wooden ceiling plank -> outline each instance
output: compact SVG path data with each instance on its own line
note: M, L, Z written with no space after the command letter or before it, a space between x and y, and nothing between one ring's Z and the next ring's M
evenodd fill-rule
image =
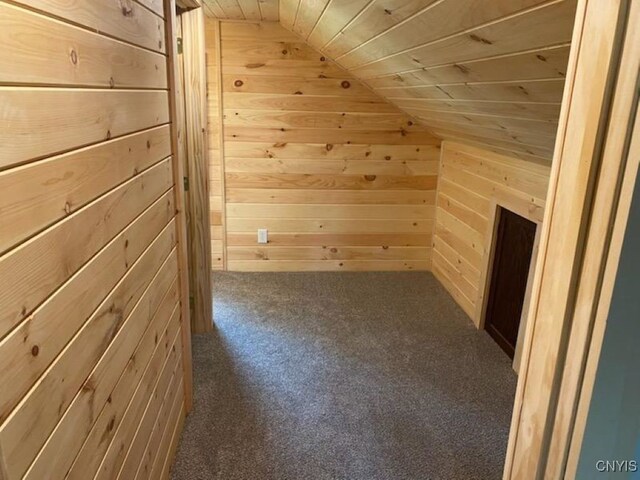
M516 129L517 131L536 132L542 135L555 138L557 127L557 122L549 121L545 121L479 114L472 114L461 112L438 112L408 109L406 110L411 113L414 117L427 123L432 120L436 121L440 120L454 123L458 122L463 125L467 125L471 126L476 125L503 129L507 130L512 129Z
M504 102L480 102L472 100L466 101L407 99L394 102L399 108L404 109L412 108L416 111L437 111L467 113L486 114L544 121L556 121L559 115L560 109L560 104L548 103Z
M304 8L300 8L294 24L292 30L303 38L307 39L321 17L328 5L330 0L317 0L307 5L305 4Z
M372 1L370 0L331 0L315 27L308 38L309 43L316 48L320 50L329 42L364 8Z
M224 12L216 0L203 0L203 4L205 15L210 18L222 19L227 17Z
M279 18L280 24L288 30L292 30L296 20L300 3L301 0L280 0L279 5Z
M417 98L451 100L476 100L557 103L561 102L564 82L561 78L557 80L479 84L463 84L444 86L429 86L407 89L377 91L392 101L402 98Z
M565 44L558 46L548 47L523 53L495 58L456 63L425 69L419 69L404 73L400 73L365 80L371 87L377 89L383 89L400 86L441 85L451 83L481 82L527 80L538 80L555 78L564 79L570 46Z
M342 31L338 41L332 41L322 49L337 62L343 56L364 45L369 41L381 35L398 24L424 11L442 0L376 0L356 19Z
M301 43L301 40L294 34L280 27L279 24L271 22L262 22L252 21L250 22L222 22L221 27L221 36L224 41L233 40L242 40L246 42L251 42L251 39L257 36L266 41L273 42L286 42ZM244 63L242 59L237 59L236 65Z
M345 67L352 68L403 54L455 36L464 35L491 24L507 20L533 7L537 7L546 0L443 0L426 9L422 13L397 24L382 34L344 56L340 60Z
M450 125L441 126L431 126L431 132L440 138L445 139L455 139L466 142L488 146L492 146L512 152L517 152L542 159L547 163L551 163L553 144L551 147L545 146L525 144L519 140L513 139L496 138L492 134L486 135L486 131L473 131L466 129L462 129L455 125L453 130Z
M279 0L258 0L259 5L261 14L262 21L277 22L279 19Z
M362 77L396 72L420 67L425 68L446 63L457 63L486 57L536 48L540 48L571 41L572 19L575 12L575 0L565 0L558 3L553 3L546 6L512 16L502 20L414 48L409 49L384 57L375 57L376 51L366 57L374 60L362 62L358 60L351 62L346 56L339 63L356 75Z
M217 2L225 13L226 18L232 19L241 20L245 19L244 15L237 0L217 0Z
M245 19L250 20L261 20L262 18L261 12L258 0L237 0L239 6L242 12Z

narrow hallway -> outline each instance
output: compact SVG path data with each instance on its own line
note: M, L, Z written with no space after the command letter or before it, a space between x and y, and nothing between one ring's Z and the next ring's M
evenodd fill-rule
M496 479L501 477L516 382L510 360L484 331L478 331L430 273L216 273L213 278L215 331L194 337L194 410L187 420L173 471L174 480L221 479L364 479Z

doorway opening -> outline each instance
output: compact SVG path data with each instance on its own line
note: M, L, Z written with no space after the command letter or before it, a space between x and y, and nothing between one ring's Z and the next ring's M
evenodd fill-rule
M514 360L514 367L517 371L517 363L516 353L524 325L521 318L527 313L523 311L532 272L537 227L536 223L521 216L503 207L498 207L497 212L490 280L485 315L484 327L487 332L510 358Z

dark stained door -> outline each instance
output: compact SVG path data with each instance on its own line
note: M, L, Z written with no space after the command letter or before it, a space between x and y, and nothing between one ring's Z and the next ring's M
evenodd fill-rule
M536 230L536 224L506 209L501 208L496 236L495 247L489 294L487 304L485 322L485 328L489 334L512 359L514 355L526 289Z

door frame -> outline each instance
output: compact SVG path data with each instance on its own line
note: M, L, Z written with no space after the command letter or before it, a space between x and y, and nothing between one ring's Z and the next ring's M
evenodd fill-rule
M617 269L622 237L630 204L629 185L636 180L640 158L636 153L629 155L626 146L634 126L640 63L640 31L627 27L640 19L640 2L621 0L606 2L579 0L567 73L556 144L531 300L521 368L516 394L503 476L503 480L568 479L575 478L597 358L602 341L601 326L606 320L613 287L612 274Z
M502 209L508 210L534 223L536 227L533 247L528 272L527 282L520 321L514 357L512 365L514 370L518 373L522 354L522 348L524 341L524 335L533 285L533 278L538 256L542 221L532 215L530 211L519 203L507 200L492 199L489 210L489 225L485 236L487 240L482 262L482 275L477 299L475 316L478 320L477 327L481 330L485 330L485 325L489 293L492 278L497 239L497 233Z

